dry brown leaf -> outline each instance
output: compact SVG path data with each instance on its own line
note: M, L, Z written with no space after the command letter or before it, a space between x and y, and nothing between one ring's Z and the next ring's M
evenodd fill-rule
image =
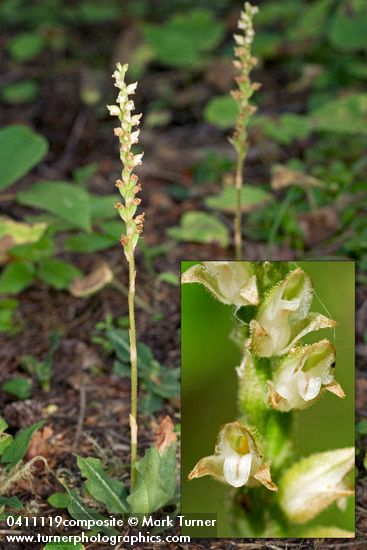
M69 290L72 295L76 297L85 297L97 292L113 280L113 275L112 271L107 263L103 262L102 264L88 275L82 278L75 279L70 286Z
M303 188L314 187L319 187L324 188L326 183L312 176L310 176L296 170L291 169L286 166L280 165L276 165L272 171L272 175L271 186L274 190L278 190L282 189L291 185L297 185Z
M316 210L299 215L299 221L304 237L306 244L311 245L319 243L333 236L339 228L340 222L340 217L338 212L333 206L327 206Z
M50 440L53 435L53 430L50 426L45 426L42 430L38 430L32 437L26 456L26 460L30 460L35 457L41 455L47 459L52 453L54 446L50 441Z
M155 445L159 453L162 455L166 450L168 448L177 441L177 436L174 431L174 425L170 417L167 414L163 419L158 427L156 431L156 440Z

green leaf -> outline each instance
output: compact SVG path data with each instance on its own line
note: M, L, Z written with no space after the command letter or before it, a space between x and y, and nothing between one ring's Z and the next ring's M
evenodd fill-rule
M119 240L121 235L125 230L125 223L121 220L111 220L109 221L105 221L100 224L100 231L115 242L115 245Z
M42 50L45 45L45 40L43 36L39 33L17 33L10 41L8 47L9 53L12 58L16 61L21 62L26 62L31 60L35 58Z
M0 300L0 332L11 334L15 332L16 328L14 324L14 317L15 311L18 305L18 300L13 300L7 299L9 300Z
M229 244L229 232L227 226L213 216L203 212L197 211L193 211L184 213L181 219L180 226L167 229L167 234L171 237L180 241L206 243L217 243L226 248Z
M113 218L117 219L117 213L114 204L116 203L118 196L114 194L106 195L100 195L90 194L91 213L93 220L113 219Z
M83 233L79 233L81 234L74 235L65 240L66 249L72 252L87 253L91 253L102 250L108 249L117 244L116 240L112 239L108 236L102 235L95 233L89 234ZM122 232L120 223L120 233Z
M339 132L349 134L367 134L367 93L358 93L329 102L315 109L311 114L311 118L314 128L318 130L334 132Z
M204 110L204 116L206 121L219 127L219 128L226 129L234 127L238 114L238 107L236 101L229 95L228 94L221 96L213 97L206 106Z
M50 505L55 508L59 509L67 509L69 505L70 499L70 498L67 493L55 492L49 496L47 500Z
M6 422L0 417L0 456L2 455L5 449L9 446L13 439L11 435L3 432L7 429L8 426Z
M37 164L41 161L46 154L48 149L48 143L44 137L34 132L25 126L19 125L13 125L0 130L0 190L3 190L26 174Z
M248 213L262 206L271 199L271 195L259 187L244 185L241 191L242 212ZM231 213L236 211L236 206L237 196L235 187L224 187L220 194L215 196L210 196L205 199L205 205L208 207L213 209Z
M367 50L366 38L367 32L367 10L365 5L361 4L361 7L353 10L352 5L350 7L343 4L334 14L331 20L329 31L329 39L331 44L336 48L343 51Z
M297 139L306 139L312 130L311 122L306 116L290 113L286 113L278 118L277 120L273 120L268 117L261 116L255 117L252 124L260 126L267 136L284 145L288 145Z
M166 271L167 272L162 272L157 276L157 280L171 285L174 286L179 286L180 282L180 280L177 274L172 272Z
M34 268L32 264L20 261L16 261L6 266L0 276L0 293L11 294L18 294L30 285L34 276Z
M143 459L139 460L136 466L137 474L137 479L135 488L127 499L131 507L131 513L151 513L163 507L171 500L175 493L176 485L176 456L175 445L172 445L162 453L162 456L154 446L147 450Z
M9 497L0 496L0 507L5 506L12 509L17 510L21 510L23 507L23 505L19 498L15 496Z
M1 99L5 102L9 104L15 104L30 103L36 99L39 93L39 84L34 80L25 80L3 86L0 91Z
M53 542L48 542L43 548L43 550L85 550L85 546L83 544L79 543L75 543Z
M77 463L83 477L87 479L85 486L90 495L95 499L103 503L106 507L109 513L125 513L129 510L126 501L127 492L123 483L116 479L110 478L103 469L100 460L92 457L84 458L77 455Z
M1 458L1 463L6 464L10 467L14 466L23 458L27 451L29 444L34 433L44 425L44 421L40 421L40 422L33 424L29 427L21 430L17 433L12 442L5 450Z
M11 379L2 384L2 391L14 396L22 400L28 399L31 395L32 391L32 382L28 379L20 377L15 378Z
M38 268L37 275L42 281L59 290L67 289L73 281L75 279L83 275L80 270L71 264L59 259L49 258L45 258L40 261Z
M68 222L74 226L83 229L87 231L91 231L91 200L88 192L76 184L69 183L62 181L48 181L35 184L30 189L21 192L17 194L17 200L20 204L45 210Z
M9 252L10 256L19 259L35 262L53 255L55 251L55 244L52 238L47 235L43 235L37 242L17 245L12 247Z
M169 66L187 68L189 69L200 66L206 61L206 55L219 43L223 36L224 32L224 24L214 19L211 11L204 9L196 8L184 14L177 14L171 17L166 23L158 25L145 25L143 30L145 39L149 45L154 51L157 58L161 63Z
M94 510L87 507L84 503L79 497L75 491L69 489L61 479L60 482L65 488L69 497L68 511L71 517L75 519L89 520L92 521L100 520L104 521L106 518ZM102 532L109 536L116 535L118 532L114 529L103 525L100 527L92 527L91 530L95 532Z

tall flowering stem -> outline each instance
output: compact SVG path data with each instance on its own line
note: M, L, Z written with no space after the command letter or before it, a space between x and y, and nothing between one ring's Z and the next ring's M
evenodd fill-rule
M127 64L122 65L118 63L117 68L112 76L119 91L115 104L107 107L111 115L118 118L120 125L114 129L114 135L119 138L120 148L120 157L122 164L121 178L116 181L116 185L124 202L116 202L115 206L125 224L126 231L120 239L129 267L129 290L128 295L131 377L131 411L130 418L131 440L131 489L134 488L136 478L137 438L138 429L137 422L137 397L138 387L137 364L136 332L135 321L135 280L136 276L135 259L135 251L140 235L143 231L144 213L136 215L137 208L142 200L136 196L141 190L141 186L133 169L141 164L143 153L137 154L132 153L132 146L138 143L140 129L136 129L140 122L141 114L132 114L135 108L134 103L129 96L135 93L137 83L125 84L125 75L128 68Z
M252 56L251 52L253 40L255 35L253 25L253 17L258 12L258 8L246 2L238 23L238 27L241 34L235 34L234 37L236 43L235 52L236 57L234 64L239 73L236 79L237 89L231 92L238 106L238 114L237 121L233 135L230 140L236 151L237 155L236 172L235 177L236 199L236 209L234 229L235 250L237 260L242 260L242 196L243 170L248 148L247 135L247 127L250 117L256 109L249 101L254 92L261 86L257 83L252 83L250 79L250 73L257 62L256 58Z

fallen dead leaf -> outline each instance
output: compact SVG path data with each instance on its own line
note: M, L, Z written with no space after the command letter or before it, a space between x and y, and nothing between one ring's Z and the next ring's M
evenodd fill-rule
M326 239L331 237L335 234L339 227L339 213L333 206L327 206L316 210L298 215L299 223L303 233L306 244L311 245L322 242Z
M113 280L113 274L111 269L107 263L103 262L102 264L88 275L86 277L75 279L72 283L69 288L70 293L76 297L85 297L95 293L101 289Z
M163 418L156 431L156 440L155 445L159 453L162 454L173 444L177 441L177 436L174 431L174 425L171 418L168 415Z
M274 190L278 190L282 189L291 185L297 185L303 188L312 187L318 187L323 188L325 187L325 183L317 178L305 174L299 171L291 169L286 166L280 165L276 165L272 170L271 186Z

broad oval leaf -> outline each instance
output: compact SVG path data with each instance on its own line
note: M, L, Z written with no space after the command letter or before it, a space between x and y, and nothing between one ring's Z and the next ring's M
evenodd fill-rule
M242 187L241 196L242 212L247 213L252 211L262 206L271 199L271 195L258 187L246 185ZM236 207L237 195L235 187L225 187L221 192L221 193L215 196L210 196L205 199L205 205L208 207L213 209L232 213L236 211Z
M0 191L5 189L26 174L37 164L43 159L48 150L48 141L42 136L34 132L28 127L21 125L12 125L0 130Z
M131 513L151 513L165 506L174 497L176 486L176 456L175 445L172 445L161 455L155 447L152 447L146 451L145 456L136 464L137 476L136 486L127 499L131 507Z
M23 205L41 209L51 213L77 227L89 231L91 230L91 201L89 193L78 185L62 181L47 181L37 183L27 190L17 193L17 201Z
M223 129L231 128L235 126L238 113L238 107L236 101L228 94L225 95L213 97L206 106L204 112L205 119L210 123L215 125Z
M16 294L22 291L30 285L34 276L34 269L33 265L27 262L19 261L15 261L4 268L0 276L0 293L11 294Z
M59 290L68 289L71 283L77 278L82 276L82 272L77 268L71 264L60 259L50 258L44 258L39 263L37 275L42 281Z
M119 513L123 514L129 511L126 501L127 492L123 483L116 479L110 478L103 469L101 463L100 459L91 457L85 458L77 455L77 463L83 477L87 479L85 486L91 496L105 505L109 513Z
M337 99L334 101L330 101L314 110L311 114L311 118L314 128L318 130L351 134L367 134L367 93L359 93Z
M166 233L171 237L180 241L206 243L217 243L224 247L227 247L229 243L229 230L222 222L213 216L204 212L195 211L184 213L181 219L180 226L169 228Z

